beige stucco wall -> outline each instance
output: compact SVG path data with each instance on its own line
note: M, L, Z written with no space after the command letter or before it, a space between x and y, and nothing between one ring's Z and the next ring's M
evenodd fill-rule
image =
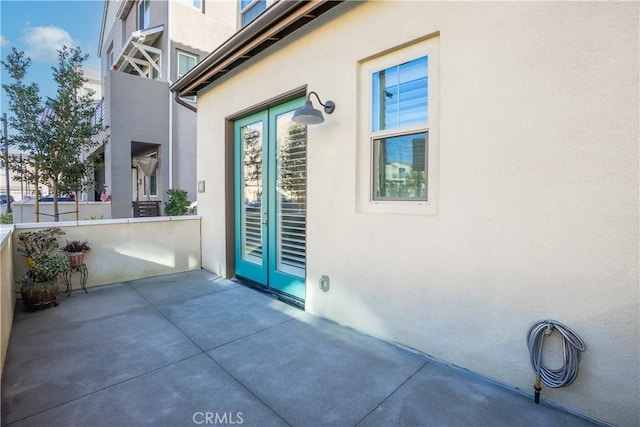
M0 228L0 379L2 374L10 337L16 297L13 291L14 276L12 267L12 255L13 251L12 236L13 226L2 225Z
M87 285L88 287L168 274L192 270L200 268L200 218L192 215L187 217L168 217L86 221L32 224L24 224L16 225L14 240L21 232L49 226L60 226L65 233L59 240L62 245L67 240L88 240L92 250L85 255L84 261L89 272ZM15 277L22 277L25 267L24 257L17 252L17 245L14 245L14 258L13 263ZM74 289L78 289L77 274L73 282Z
M199 94L198 129L198 180L206 180L206 192L197 198L202 221L203 267L227 274L225 252L224 117L304 84L338 106L324 124L308 128L308 207L307 310L371 334L398 342L515 387L531 392L534 380L525 340L529 327L536 321L552 318L575 330L587 344L576 383L561 389L544 388L543 397L607 422L630 426L640 423L639 331L638 90L638 3L533 3L370 2L340 6ZM360 124L369 111L361 108L358 87L359 61L437 32L440 55L439 120L433 127L439 134L438 209L434 215L367 214L357 203L369 185L358 173L359 150L369 139ZM323 273L331 277L331 290L324 294L317 285Z

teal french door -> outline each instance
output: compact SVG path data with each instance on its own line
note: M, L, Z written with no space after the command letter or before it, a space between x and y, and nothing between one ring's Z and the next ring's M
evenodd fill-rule
M237 120L234 127L235 195L235 239L236 275L243 277L301 300L305 298L306 248L306 126L294 123L291 119L294 110L304 105L304 97L268 109Z

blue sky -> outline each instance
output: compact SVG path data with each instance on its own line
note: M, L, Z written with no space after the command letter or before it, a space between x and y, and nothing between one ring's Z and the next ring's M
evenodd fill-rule
M83 53L90 54L85 65L100 69L97 54L104 0L70 0L66 1L48 0L35 1L27 0L0 0L0 53L3 61L13 45L33 59L27 80L37 82L42 96L54 96L56 88L52 79L51 67L56 65L56 50L65 44L80 47ZM9 114L5 92L1 91L1 111ZM1 76L2 84L9 81L3 68Z

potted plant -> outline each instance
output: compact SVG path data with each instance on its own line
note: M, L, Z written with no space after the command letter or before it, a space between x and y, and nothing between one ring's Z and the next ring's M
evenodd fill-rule
M20 246L17 250L27 256L27 266L25 275L18 280L19 290L22 296L24 306L31 311L58 305L57 299L59 276L70 268L66 256L54 254L58 247L57 236L64 234L59 228L49 228L38 231L21 233L19 240Z
M57 239L60 236L66 234L58 227L51 227L36 231L23 232L18 236L19 242L18 252L22 253L27 259L27 264L31 264L33 261L33 255L40 253L50 253L54 250L59 247Z
M73 240L71 241L67 241L65 246L60 249L65 252L67 256L71 268L76 268L80 266L84 263L84 254L92 249L88 245L88 240L81 241L77 240Z

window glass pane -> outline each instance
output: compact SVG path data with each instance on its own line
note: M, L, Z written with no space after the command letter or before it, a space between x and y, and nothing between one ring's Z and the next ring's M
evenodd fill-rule
M157 172L153 172L155 173L149 177L150 179L150 195L153 196L157 196Z
M138 7L138 29L144 29L148 27L150 20L150 0L140 0Z
M389 129L427 122L428 100L427 90L428 86L428 57L426 56L406 63L391 67L373 74L372 91L373 97L372 116L373 131Z
M244 208L241 212L241 221L242 259L262 266L263 244L262 209L262 190L263 176L262 171L263 157L263 144L262 133L264 125L262 120L245 126L240 129L242 163L241 164L242 187L240 191L243 196Z
M254 2L249 7L247 4L252 2L246 2L243 0L241 5L242 9L242 26L245 26L253 20L263 12L266 8L266 0L258 0Z
M378 139L374 140L374 199L404 199L427 200L426 190L427 186L427 132Z
M195 66L196 62L196 58L192 56L184 54L179 52L178 55L178 78L179 78L186 74L189 70Z
M307 135L307 126L294 123L291 119L293 115L293 111L276 116L276 127L277 142L276 151L276 207L277 211L276 226L276 270L300 277L305 277L306 253L306 178L307 164L306 157Z

